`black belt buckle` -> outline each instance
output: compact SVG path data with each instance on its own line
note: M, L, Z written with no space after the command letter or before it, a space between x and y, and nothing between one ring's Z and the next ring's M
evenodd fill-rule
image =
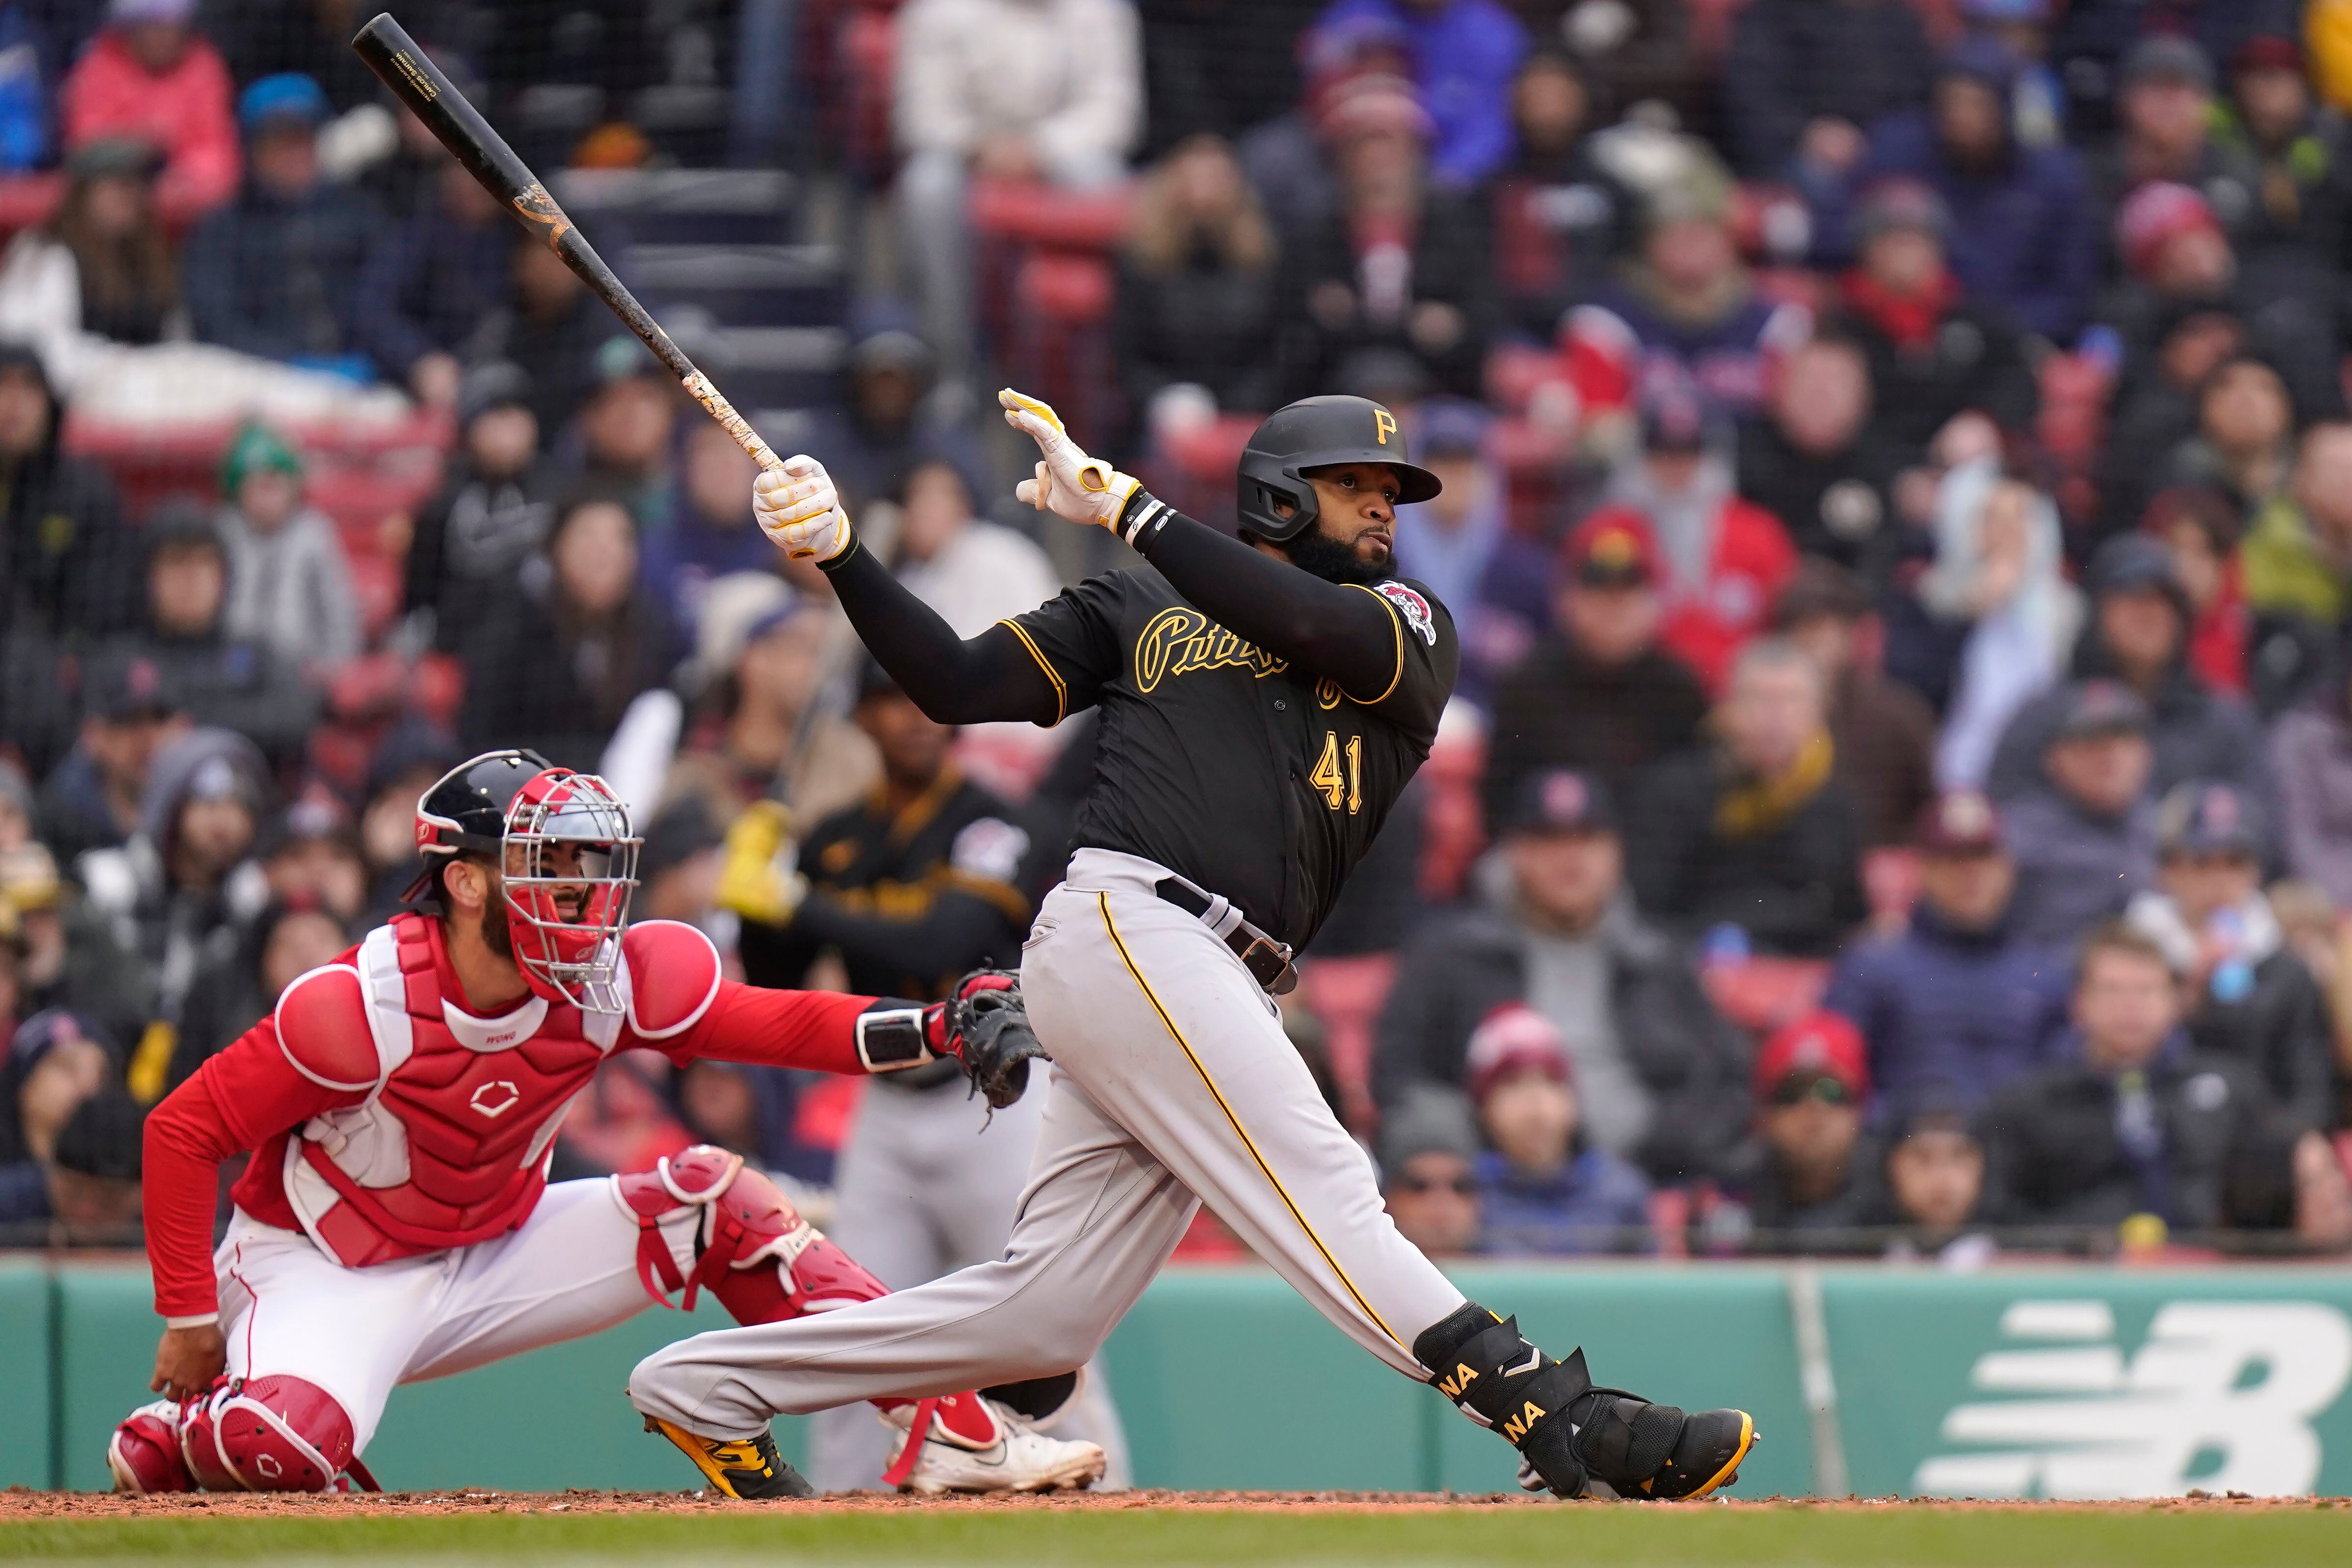
M1297 974L1282 945L1262 935L1251 937L1244 946L1242 933L1236 932L1233 941L1237 955L1263 989L1275 995L1287 994L1297 985Z

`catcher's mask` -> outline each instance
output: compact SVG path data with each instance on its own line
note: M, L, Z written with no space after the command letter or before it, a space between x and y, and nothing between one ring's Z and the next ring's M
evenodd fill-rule
M428 858L472 851L499 868L513 956L532 992L590 1011L617 1014L625 1005L619 992L620 936L626 924L640 840L632 833L627 808L603 778L550 765L533 752L488 752L455 768L420 798L415 824L419 848ZM434 879L430 868L419 891Z

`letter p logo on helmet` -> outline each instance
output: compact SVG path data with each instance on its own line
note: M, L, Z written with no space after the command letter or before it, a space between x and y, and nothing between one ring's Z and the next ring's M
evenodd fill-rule
M1375 406L1374 413L1377 444L1384 446L1388 444L1390 436L1396 433L1398 427L1395 418L1390 411L1383 407Z

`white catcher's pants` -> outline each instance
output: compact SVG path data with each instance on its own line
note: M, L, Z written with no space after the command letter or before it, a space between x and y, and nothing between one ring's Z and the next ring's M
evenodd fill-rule
M776 1413L803 1413L879 1396L921 1396L1068 1371L1091 1356L1151 1280L1202 1201L1349 1337L1408 1376L1427 1377L1410 1350L1418 1334L1463 1305L1464 1295L1393 1228L1367 1156L1334 1119L1281 1028L1275 1007L1234 956L1200 922L1154 895L1162 868L1135 857L1082 849L1044 906L1024 952L1022 974L1031 1016L1055 1064L1030 1181L1004 1257L914 1289L789 1322L708 1331L656 1352L634 1370L629 1391L636 1408L709 1436L749 1437Z
M836 1169L837 1210L826 1234L892 1290L904 1289L1001 1255L1012 1230L1044 1117L1043 1073L1036 1090L992 1116L960 1073L950 1083L908 1090L877 1079L864 1093ZM900 1436L861 1402L820 1412L811 1421L808 1479L822 1491L878 1489ZM1093 1441L1106 1451L1108 1469L1095 1489L1118 1489L1129 1484L1125 1436L1098 1363L1077 1397L1051 1425L1056 1437Z
M305 1236L236 1214L215 1258L230 1377L294 1374L323 1389L341 1404L354 1426L354 1453L365 1452L394 1386L467 1371L534 1348L597 1332L653 1306L637 1275L638 1221L623 1205L609 1177L550 1185L522 1226L491 1241L361 1268L345 1268L327 1257ZM693 1268L692 1237L701 1211L689 1208L662 1227L683 1270Z

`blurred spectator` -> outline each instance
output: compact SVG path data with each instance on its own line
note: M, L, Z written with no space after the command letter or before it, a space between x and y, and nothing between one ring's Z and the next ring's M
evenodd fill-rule
M840 623L839 611L809 596L798 596L772 577L728 580L714 590L698 631L695 664L706 685L664 790L666 800L690 791L700 798L716 821L731 823L747 805L768 797L782 802L800 824L810 824L853 803L878 779L879 760L870 739L824 700L830 647Z
M55 62L60 53L57 40L47 37L42 19L23 4L0 5L0 169L19 173L50 162L50 100L54 93Z
M317 80L338 115L380 100L382 89L373 72L350 47L351 37L368 18L358 0L307 0L298 6L265 0L244 0L220 8L228 14L215 27L237 81L249 81L281 72L299 72Z
M684 451L667 515L647 534L641 575L663 596L681 626L690 630L697 623L701 601L712 582L734 573L774 570L782 560L777 547L754 523L751 506L751 485L761 472L756 463L723 427L712 421L698 419L685 431Z
M1495 689L1484 796L1487 821L1497 826L1507 818L1527 779L1540 769L1567 766L1588 770L1620 797L1633 799L1638 776L1652 764L1696 742L1709 706L1706 692L1687 665L1660 645L1661 609L1654 548L1647 532L1631 522L1599 516L1579 526L1564 546L1554 588L1557 625Z
M1896 115L1872 131L1867 155L1845 180L1812 185L1825 249L1833 256L1866 247L1872 226L1927 222L1909 215L1872 214L1876 190L1890 183L1934 199L1933 237L1949 259L1949 272L1937 287L2001 322L2004 339L2021 328L2063 344L2071 342L2092 300L2100 243L2086 200L2085 174L2076 153L2065 145L2021 145L2014 130L2018 62L2000 43L1979 37L1960 43L1938 66L1931 106ZM1860 208L1846 216L1857 192Z
M394 726L378 745L370 764L358 820L359 844L370 886L359 925L369 928L388 918L422 867L415 841L415 810L419 798L464 756L452 738L413 718Z
M2144 512L2156 489L2169 479L2174 452L2197 433L2200 392L2223 362L2247 350L2251 333L2227 300L2190 296L2158 306L2143 325L2145 341L2126 345L2105 440L2095 459L2100 509L2094 538L2102 539L2130 527Z
M1603 275L1625 239L1630 194L1596 163L1586 135L1596 121L1591 92L1574 60L1557 50L1542 49L1528 58L1511 89L1510 102L1517 143L1516 155L1494 178L1487 195L1496 287L1502 295L1503 325L1539 342L1552 340L1567 310Z
M1339 208L1303 237L1290 263L1286 296L1304 317L1287 331L1289 395L1309 395L1360 377L1350 361L1384 351L1409 356L1432 385L1466 396L1476 394L1489 326L1490 270L1485 236L1468 195L1436 183L1429 160L1430 115L1399 84L1392 89L1353 94L1328 126L1339 184Z
M1512 82L1528 45L1520 21L1499 0L1335 0L1318 21L1318 27L1343 26L1360 18L1373 18L1402 28L1408 42L1415 87L1431 117L1430 170L1437 184L1459 187L1474 185L1495 173L1510 156L1513 142L1510 105Z
M64 1194L80 1220L121 1215L120 1204L85 1204L72 1200L111 1197L104 1188L94 1192L74 1179L89 1172L61 1172L59 1166L117 1165L121 1140L100 1135L103 1123L119 1116L120 1063L98 1021L58 1008L29 1016L10 1040L5 1081L14 1089L7 1163L0 1164L0 1221L40 1220L62 1212L52 1200ZM131 1109L134 1151L137 1111ZM127 1216L136 1218L136 1192ZM93 1114L84 1110L94 1103L102 1108Z
M2006 805L2006 839L2019 867L2019 883L2011 909L2015 935L2022 941L2063 947L2096 922L2120 913L2129 898L2153 883L2157 807L2148 784L2154 763L2147 706L2125 685L2096 679L2063 686L2044 707L2051 717L2039 780Z
M2300 632L2306 642L2331 643L2352 604L2346 588L2352 583L2352 422L2332 418L2314 424L2305 432L2290 488L2256 515L2240 552L2247 605L2258 618ZM2306 668L2298 672L2307 680L2320 671ZM2267 663L2272 650L2265 644L2261 658Z
M2228 93L2215 108L2214 139L2225 154L2252 164L2255 205L2241 225L2248 266L2258 273L2305 289L2326 288L2345 241L2352 153L2342 115L2320 104L2307 77L2301 45L2285 32L2251 35L2229 59Z
M2096 147L2089 159L2095 208L2105 224L2119 224L2128 196L2150 183L2174 183L2200 193L2228 226L2252 216L2259 174L2254 160L2242 149L2219 146L2211 133L2217 120L2213 61L2195 43L2177 36L2152 33L2133 46L2122 62L2117 98L2117 133Z
M1378 1149L1382 1193L1390 1216L1405 1239L1433 1259L1459 1258L1480 1249L1479 1184L1473 1166L1480 1152L1478 1134L1464 1096L1458 1091L1421 1088L1382 1115Z
M1810 654L1826 679L1837 775L1861 812L1864 846L1868 848L1905 842L1934 790L1935 716L1916 693L1884 678L1869 642L1875 629L1868 591L1853 574L1824 560L1805 560L1774 602L1772 629Z
M1482 408L1463 399L1430 399L1419 410L1412 437L1418 460L1439 477L1443 489L1435 500L1399 509L1393 553L1399 574L1420 582L1451 612L1465 656L1455 691L1471 701L1484 701L1496 676L1517 666L1528 652L1536 628L1550 622L1551 555L1536 542L1512 530L1507 510L1509 475L1484 451L1492 422Z
M2053 30L2062 8L2055 0L1958 0L1955 8L1968 37L1994 40L2007 50L2016 68L2008 118L2011 136L2021 147L2038 148L2056 145L2065 139L2069 105L2066 87L2052 59Z
M369 374L355 334L360 272L383 239L379 216L366 196L326 181L320 167L316 136L327 106L315 83L302 76L278 76L254 82L239 96L239 123L247 140L249 168L235 201L212 214L190 235L183 264L194 330L198 339L261 357L337 369L363 381Z
M1496 887L1482 904L1417 931L1400 954L1398 979L1378 1026L1374 1076L1383 1107L1400 1105L1428 1087L1466 1087L1469 1042L1482 1021L1506 1004L1523 1004L1548 1019L1574 1065L1584 1134L1596 1146L1635 1162L1661 1182L1712 1173L1744 1117L1743 1041L1706 999L1688 962L1663 934L1641 918L1623 891L1623 846L1607 786L1590 775L1557 768L1528 776L1499 828Z
M2099 550L2084 576L2092 607L2072 658L2075 680L2119 679L2147 705L2155 759L2148 790L2157 795L2190 778L2232 783L2267 809L2271 787L2259 724L2243 701L2211 689L2194 672L2188 662L2188 635L2194 617L2166 547L2147 536L2132 534L2112 540ZM2055 690L2024 706L2009 724L1994 761L1988 787L2004 800L2031 787L2038 763L2073 699Z
M1141 127L1142 81L1139 24L1131 6L1108 0L913 0L897 17L897 78L892 107L896 141L905 158L896 192L902 253L923 301L925 333L952 378L971 374L973 284L968 190L972 178L1047 182L1071 188L1100 187L1117 181Z
M1871 363L1856 339L1832 327L1790 352L1773 376L1765 414L1741 422L1736 468L1740 495L1779 519L1801 554L1828 558L1876 582L1884 580L1899 540L1894 501L1896 477L1912 457L1888 439L1877 419Z
M2242 565L2238 552L2246 520L2225 494L2213 487L2191 484L2168 488L2154 498L2140 521L2141 530L2170 550L2175 570L2194 616L2188 658L2195 675L2217 690L2242 696L2247 691L2252 619L2245 599Z
M1851 1231L1866 1222L1874 1199L1865 1161L1859 1158L1864 1107L1872 1089L1863 1040L1852 1024L1835 1014L1816 1013L1785 1026L1766 1040L1756 1058L1754 1072L1754 1135L1741 1155L1747 1177L1738 1184L1761 1251L1807 1251L1807 1233Z
M461 358L469 363L510 363L524 372L528 403L543 442L551 442L565 429L599 384L598 357L613 332L611 314L562 259L533 233L513 235L508 269L508 303L485 320Z
M228 964L268 899L268 880L252 857L268 792L263 760L249 742L226 731L198 728L158 754L142 804L139 831L121 848L93 851L78 863L89 911L109 924L119 945L148 967L155 986L152 1018L128 1065L130 1081L151 1089L162 1082L173 1051L186 998L197 974Z
M1601 107L1596 123L1651 102L1670 109L1682 122L1698 127L1713 123L1717 108L1712 67L1695 35L1693 7L1684 0L1534 0L1520 6L1535 31L1559 38L1578 62Z
M1582 526L1598 531L1620 526L1645 532L1664 605L1659 641L1688 664L1710 690L1720 691L1733 656L1766 624L1773 599L1797 567L1797 554L1778 519L1736 494L1727 455L1710 448L1711 429L1700 405L1689 397L1672 393L1643 406L1641 452L1614 473L1602 506Z
M144 966L117 942L106 921L83 903L73 888L59 879L56 861L45 846L33 842L0 853L0 900L16 920L14 978L15 1006L0 1016L0 1034L5 1034L16 1019L46 1009L67 1008L98 1022L110 1037L136 1038L152 1013L152 983Z
M2176 483L2201 484L2219 489L2229 498L2242 518L2252 518L2286 489L2294 463L2295 411L2290 390L2276 368L2251 353L2226 358L2204 381L2197 394L2197 430L2173 453L2168 478Z
M2083 945L2063 1061L2013 1084L1996 1099L1986 1118L1988 1213L2007 1224L2113 1227L2134 1215L2153 1215L2172 1229L2202 1229L2221 1223L2223 1176L2238 1150L2258 1133L2266 1101L2255 1075L2238 1062L2196 1050L2183 1030L2175 974L2159 945L2127 928L2106 924L2093 931Z
M723 830L700 800L689 796L665 806L646 828L640 859L640 889L632 900L631 920L670 920L706 925L714 922L717 887L724 866L719 852L724 843Z
M667 523L679 395L677 387L649 353L631 335L609 336L594 356L598 385L582 407L578 417L579 454L588 481L610 491L625 504L641 536L657 531Z
M156 156L145 142L110 139L92 142L77 151L67 165L68 186L57 208L43 224L18 234L0 263L0 335L36 344L52 375L69 384L86 364L90 350L104 343L152 344L184 326L176 260L152 205Z
M1471 1037L1466 1059L1468 1090L1491 1148L1475 1162L1486 1250L1507 1256L1564 1256L1646 1249L1650 1185L1638 1170L1584 1138L1570 1056L1558 1030L1541 1016L1521 1005L1505 1005L1484 1020Z
M1928 693L1947 693L1943 731L1936 745L1936 778L1946 785L1979 787L1992 769L1994 754L2017 711L2058 678L2082 620L2082 598L2067 582L2056 506L2026 481L2007 476L1994 458L1977 458L1949 471L1936 493L1936 559L1916 584L1916 604L1932 620L1925 643L1950 637L1950 665L1920 680L1921 668L1939 659L1935 650L1890 642L1888 665Z
M143 648L167 672L174 700L196 723L235 731L249 739L271 760L281 764L299 758L320 713L320 693L304 681L299 663L269 644L227 629L231 569L220 530L197 503L174 499L161 504L141 531L148 552L145 576L148 640Z
M1127 399L1146 430L1157 430L1171 413L1158 403L1164 394L1192 401L1204 390L1217 410L1242 413L1273 408L1279 401L1275 368L1264 351L1278 329L1278 261L1274 233L1225 141L1204 132L1174 147L1139 186L1120 258L1115 323L1115 353Z
M467 646L467 689L461 732L469 750L529 746L560 765L593 770L632 700L666 679L677 657L673 624L659 596L640 580L637 529L623 494L593 486L574 492L556 512L541 569L527 573L513 604L478 626Z
M819 416L806 449L822 452L852 517L860 516L877 500L897 493L916 465L940 459L954 464L979 493L985 493L992 469L971 426L952 415L935 384L936 361L929 346L892 312L876 310L854 323L845 391L840 409Z
M2326 1001L2300 959L2286 947L2283 929L2261 887L2266 828L2260 807L2230 785L2191 781L2174 789L2162 803L2158 824L2158 887L2136 896L2126 910L2126 923L2159 944L2187 993L2187 1026L2198 1048L2232 1058L2254 1073L2276 1106L2307 1128L2333 1125L2337 1100Z
M282 437L262 424L251 423L239 432L222 461L221 489L227 501L219 517L220 536L227 552L229 578L226 628L231 635L263 645L288 661L312 670L331 670L361 651L362 621L340 535L332 520L305 501L302 459Z
M121 845L136 831L154 759L159 752L180 738L189 726L186 713L167 681L165 668L152 653L125 647L103 650L86 663L82 687L84 715L78 744L46 782L41 799L40 837L68 868L87 851Z
M1948 791L1922 813L1914 839L1920 858L1920 894L1906 931L1849 950L1832 974L1822 1005L1853 1022L1866 1042L1871 1080L1898 1106L1937 1092L1969 1109L2045 1060L2064 1016L2071 965L2063 948L2037 944L2018 935L2013 901L2017 870L2002 837L2003 824L1990 800L1973 791Z
M2352 681L2340 668L2332 678L2319 684L2307 700L2280 716L2272 731L2270 745L2283 813L2281 841L2288 873L2316 884L2338 908L2352 908Z
M1724 110L1735 162L1746 176L1778 178L1794 160L1809 169L1844 174L1856 166L1865 153L1864 129L1885 114L1920 105L1928 96L1933 58L1927 36L1915 11L1901 0L1755 0L1738 13L1724 68Z
M1786 639L1764 637L1740 651L1714 717L1716 744L1659 765L1644 789L1630 840L1629 872L1643 911L1693 938L1731 927L1741 948L1770 955L1829 957L1867 912L1858 878L1862 829L1859 808L1835 773L1835 746L1826 722L1824 678L1810 656Z
M1974 1268L1991 1258L1992 1239L1981 1229L1985 1169L1984 1150L1967 1110L1947 1100L1932 1097L1892 1123L1883 1163L1885 1219L1903 1232L1889 1248L1890 1260L1931 1258L1949 1268Z
M308 971L331 963L351 945L343 923L323 910L282 902L270 905L245 931L232 961L200 973L190 991L162 1090L167 1093L255 1023L271 1013L286 987Z
M1061 581L1043 550L1024 533L978 518L963 475L950 463L935 460L914 468L901 490L895 573L912 593L940 616L960 637L977 637L996 622L1036 607L1060 591Z
M2018 331L1995 296L1982 297L1946 266L1946 245L1952 216L1935 191L1916 182L1894 182L1877 186L1863 200L1857 220L1858 266L1841 283L1847 328L1863 346L1871 363L1874 426L1910 461L1939 443L1954 422L1972 418L2012 433L2032 429L2040 395Z
M134 546L125 528L114 483L102 467L62 451L60 438L65 409L37 353L22 344L0 342L0 507L6 531L6 585L0 589L0 631L80 640L127 628L137 619Z
M541 449L541 428L531 410L529 376L510 362L495 362L473 367L462 379L457 404L460 440L448 466L441 490L418 516L407 557L404 605L411 614L430 614L435 645L454 651L481 621L503 609L523 562L542 545L551 520L559 470Z
M1297 101L1299 91L1297 58L1305 50L1301 34L1318 7L1312 0L1139 0L1148 122L1145 152L1156 159L1197 135L1236 138Z
M63 81L58 104L60 130L68 155L92 141L121 137L143 141L160 151L166 163L156 190L156 205L169 225L181 228L236 194L240 168L238 137L231 106L232 79L220 55L193 26L197 0L109 0L107 24Z
M1560 333L1571 383L1590 415L1601 415L1691 390L1709 412L1740 418L1760 410L1774 361L1810 337L1812 324L1808 310L1762 298L1741 258L1730 224L1734 190L1728 173L1706 145L1688 138L1664 138L1628 146L1625 161L1656 172L1641 196L1637 240L1626 262L1563 321Z
M398 383L428 406L447 407L457 403L462 371L459 358L506 300L505 265L512 240L509 216L495 196L453 158L442 163L434 201L405 216L386 233L358 277L353 346L371 356L378 374Z

